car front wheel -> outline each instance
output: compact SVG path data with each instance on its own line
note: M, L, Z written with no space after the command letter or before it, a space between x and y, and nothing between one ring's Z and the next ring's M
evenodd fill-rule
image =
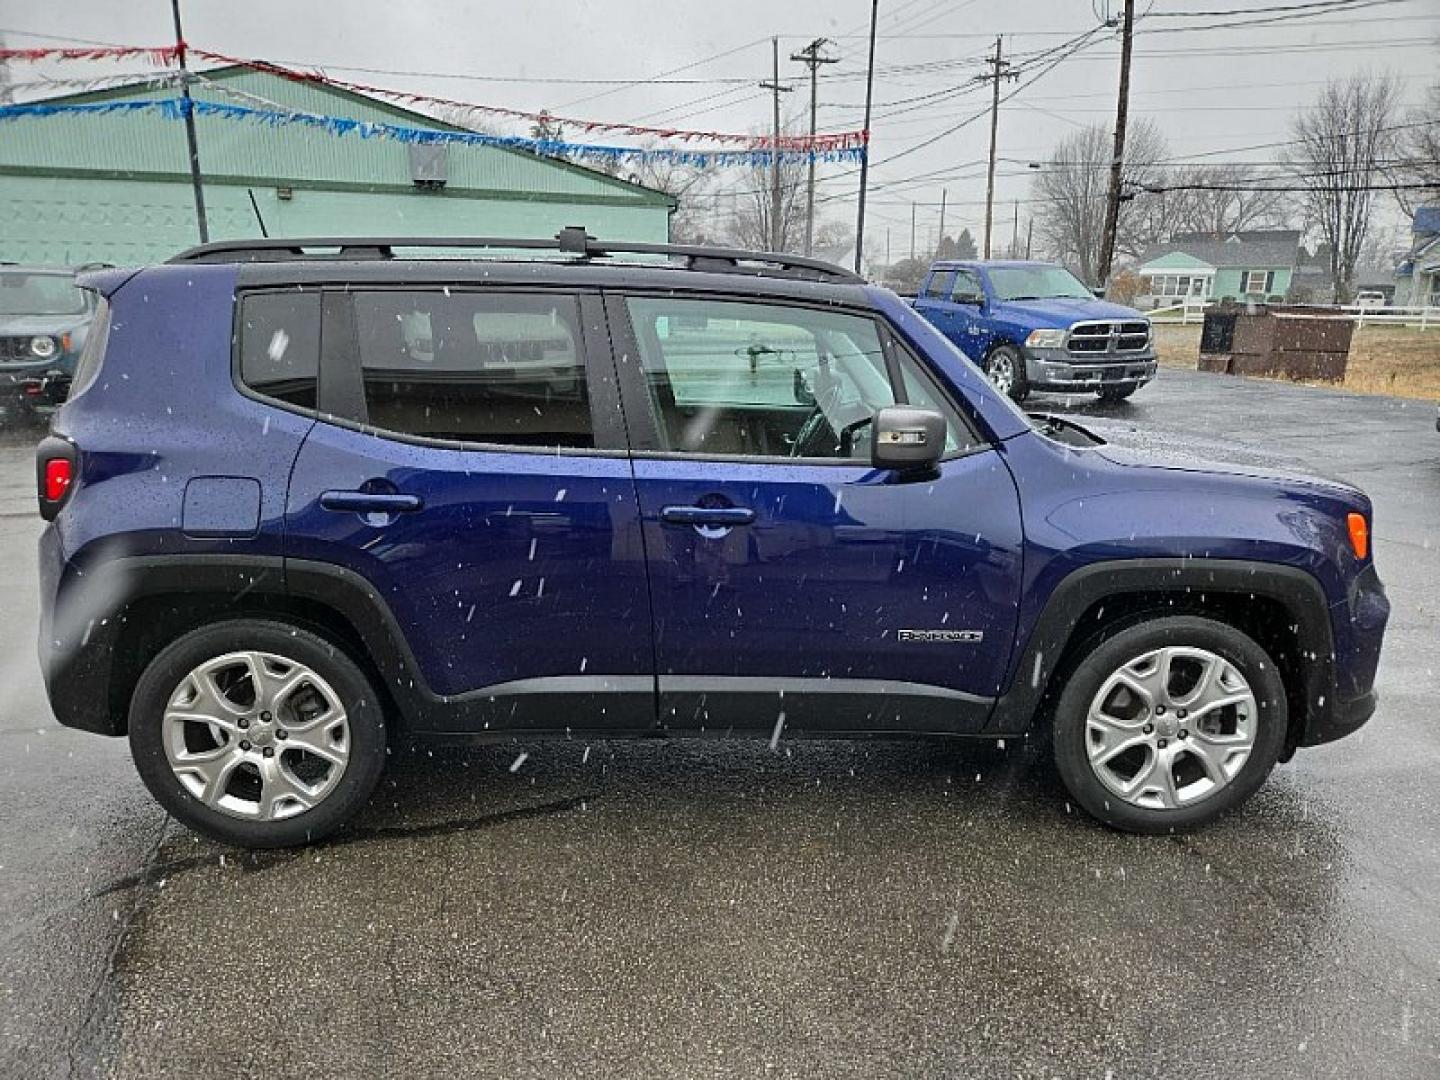
M386 745L383 711L374 687L353 660L332 643L308 631L271 620L237 619L190 631L163 649L142 673L132 699L128 728L132 754L143 781L163 807L188 827L220 841L244 847L271 848L304 844L332 833L368 800L384 768Z
M1155 618L1104 634L1072 672L1059 697L1054 718L1054 751L1057 768L1068 790L1088 813L1116 828L1139 833L1169 833L1205 824L1248 799L1266 779L1283 749L1288 714L1285 688L1273 660L1254 640L1228 624L1199 616Z

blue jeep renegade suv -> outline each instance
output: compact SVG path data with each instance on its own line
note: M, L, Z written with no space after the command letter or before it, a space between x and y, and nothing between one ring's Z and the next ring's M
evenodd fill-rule
M56 717L72 727L128 738L141 777L167 810L196 830L241 846L301 844L339 827L375 790L390 739L498 740L672 735L1017 737L1041 724L1064 784L1093 815L1118 828L1159 834L1196 825L1244 801L1294 749L1339 738L1367 720L1388 606L1369 551L1370 501L1350 486L1133 457L1059 420L1028 420L942 335L893 294L823 262L718 249L602 243L568 229L553 241L445 240L472 257L425 258L418 240L249 241L196 248L157 268L96 272L83 280L102 300L70 397L38 452L43 669Z

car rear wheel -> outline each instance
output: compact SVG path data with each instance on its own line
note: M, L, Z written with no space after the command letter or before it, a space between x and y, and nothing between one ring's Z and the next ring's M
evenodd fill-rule
M1016 402L1022 402L1028 397L1030 390L1026 372L1024 358L1014 346L1002 345L997 347L987 356L984 369L991 382L996 388Z
M1288 713L1284 686L1274 662L1254 640L1230 625L1207 618L1186 616L1147 620L1106 633L1073 670L1058 699L1053 727L1056 766L1068 790L1089 813L1115 828L1140 833L1169 833L1205 824L1248 799L1266 779L1283 749Z
M386 747L383 711L371 681L341 649L309 631L270 620L238 619L192 631L166 647L143 672L132 699L129 721L131 752L144 782L164 808L188 827L222 842L254 848L286 847L320 839L340 826L369 799L384 767Z

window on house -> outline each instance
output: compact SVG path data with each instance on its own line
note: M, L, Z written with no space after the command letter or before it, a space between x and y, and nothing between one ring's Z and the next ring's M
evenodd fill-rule
M1267 273L1263 270L1251 270L1246 273L1244 291L1248 294L1264 294L1267 289Z

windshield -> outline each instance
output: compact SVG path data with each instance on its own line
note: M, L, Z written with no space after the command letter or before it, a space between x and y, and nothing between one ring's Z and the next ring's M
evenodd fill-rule
M86 309L84 296L70 274L9 272L0 274L0 315L12 316L29 315L56 315L83 314Z
M1061 266L1035 265L1023 266L991 267L988 272L994 292L1000 300L1014 300L1061 298L1093 299L1093 293L1068 270Z

